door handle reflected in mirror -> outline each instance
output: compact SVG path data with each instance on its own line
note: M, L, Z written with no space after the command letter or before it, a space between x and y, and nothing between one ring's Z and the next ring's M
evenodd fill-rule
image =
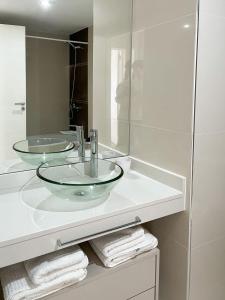
M25 102L15 102L14 105L19 105L24 106L25 104Z
M15 102L14 105L17 106L21 106L21 111L25 111L25 107L26 103L24 102Z

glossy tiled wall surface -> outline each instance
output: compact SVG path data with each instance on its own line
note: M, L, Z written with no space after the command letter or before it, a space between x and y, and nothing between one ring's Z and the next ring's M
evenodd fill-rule
M94 8L93 57L93 125L99 132L99 142L112 148L122 152L127 155L129 151L129 121L130 99L130 72L131 42L132 8L132 0L94 0Z
M194 149L194 167L192 213L192 232L190 300L225 300L225 190L225 186L224 182L225 174L225 119L224 115L225 111L225 86L224 82L225 74L225 2L221 0L209 1L211 0L200 0L199 35L196 110L195 140Z
M193 1L162 1L136 0L134 4L133 47L132 77L131 118L131 154L155 164L181 174L186 175L190 167L189 159L191 150L192 111L194 62L195 40L195 6ZM170 6L169 10L166 6Z
M192 146L193 104L194 74L195 63L196 5L196 0L157 0L134 0L133 49L131 96L131 155L185 176L190 182L191 170ZM161 253L160 300L186 300L188 265L189 211L181 214L168 217L151 223L151 229L159 238Z

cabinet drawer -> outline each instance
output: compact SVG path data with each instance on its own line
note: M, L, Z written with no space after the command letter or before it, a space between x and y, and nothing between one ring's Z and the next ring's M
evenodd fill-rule
M81 246L89 258L89 264L87 269L88 273L87 277L81 282L70 287L68 287L51 295L41 298L44 300L72 300L76 299L83 300L95 299L102 300L125 300L129 299L144 300L156 300L154 297L157 286L157 276L158 269L159 251L157 248L151 251L138 256L135 258L113 268L105 268L101 263L96 255L87 243L81 245ZM0 293L0 300L2 300L1 297L1 290Z
M116 227L126 228L126 224L135 223L132 225L135 225L136 212L130 212L125 215L123 214L90 222L67 228L66 229L57 231L40 236L27 239L21 242L15 243L8 245L0 247L0 268L20 262L36 257L55 251L60 249L57 242L59 241L67 246L74 244L78 244L84 241L90 240L94 236L96 237L113 232L115 230L110 230Z
M76 299L83 300L95 299L104 300L113 300L140 299L138 297L144 296L139 300L154 300L154 289L156 279L155 276L155 269L157 250L157 248L153 256L150 252L139 256L134 259L115 268L107 269L92 262L88 267L88 276L84 281L78 284L51 295L42 299L47 300L72 300ZM142 295L141 293L149 289L149 292ZM134 298L131 298L135 295L139 295ZM153 290L150 291L151 287Z
M155 300L155 289L150 289L152 290L147 291L136 296L129 299L130 300Z
M101 236L118 230L113 230L119 227L118 231L128 227L125 225L132 224L131 226L146 222L146 217L152 213L150 208L146 208L137 210L128 212L114 216L104 218L83 224L78 224L65 229L52 232L45 232L45 235L40 236L36 237L26 237L26 240L19 242L7 245L0 247L0 268L20 262L36 257L61 249L58 246L57 241L60 241L63 245L68 246L74 244L78 244L85 241ZM141 221L142 222L137 221L137 215Z

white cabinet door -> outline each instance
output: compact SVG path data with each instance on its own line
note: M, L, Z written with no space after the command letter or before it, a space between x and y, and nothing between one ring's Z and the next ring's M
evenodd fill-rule
M13 143L17 141L25 138L26 134L26 63L25 40L25 27L0 24L0 161L15 157L12 147Z

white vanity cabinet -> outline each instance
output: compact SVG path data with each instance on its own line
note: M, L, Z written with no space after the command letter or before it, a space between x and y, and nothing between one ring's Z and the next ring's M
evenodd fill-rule
M55 251L68 246L81 243L103 235L129 227L141 224L185 210L185 178L169 173L164 176L164 182L169 175L173 184L163 183L132 170L128 176L124 176L111 193L106 202L91 209L76 211L53 211L47 206L49 199L54 202L54 206L62 199L53 198L42 182L32 181L35 175L32 171L21 174L11 174L0 177L0 268ZM158 300L159 250L156 249L152 251L139 256L117 267L110 269L104 268L91 250L88 256L91 257L91 263L88 267L88 277L82 282L45 298L47 300L73 300L77 299L82 300L94 299L105 300L126 300L130 299L141 300Z
M129 177L124 177L114 189L106 202L91 209L76 211L59 212L46 209L46 204L50 198L52 205L63 199L52 199L49 191L40 183L28 185L25 189L20 188L0 194L0 268L26 260L55 251L68 246L86 241L119 230L129 227L148 222L155 219L184 210L185 205L184 200L184 196L182 192L144 176L136 172L132 171ZM32 203L37 200L37 207L32 207ZM12 175L5 175L12 177L10 182L16 182ZM45 209L41 209L42 203L45 203ZM33 175L31 172L31 179Z

